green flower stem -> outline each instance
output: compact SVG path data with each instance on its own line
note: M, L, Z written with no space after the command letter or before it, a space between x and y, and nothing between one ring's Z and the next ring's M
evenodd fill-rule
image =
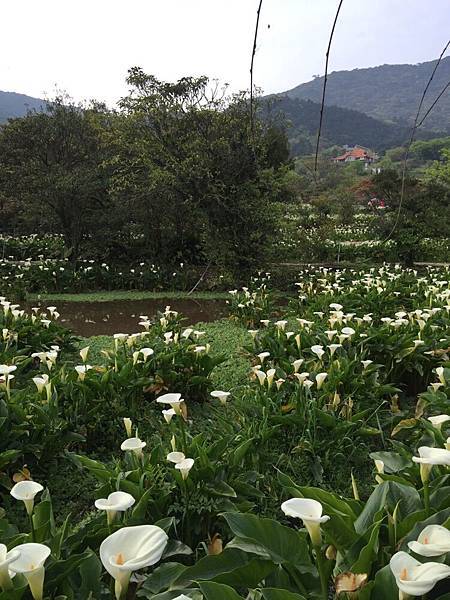
M429 488L429 484L428 480L424 482L423 491L424 503L424 507L427 514L427 517L430 513L430 502L429 495L430 493Z
M179 419L181 435L182 439L183 452L186 456L187 454L187 444L185 427L185 423L183 415L179 415Z
M317 566L319 574L321 585L322 596L323 600L328 600L328 592L329 591L328 580L326 572L326 559L324 555L320 546L316 545L313 546L315 553Z
M35 532L33 520L33 514L32 512L28 514L30 526L31 541L34 542L35 542Z

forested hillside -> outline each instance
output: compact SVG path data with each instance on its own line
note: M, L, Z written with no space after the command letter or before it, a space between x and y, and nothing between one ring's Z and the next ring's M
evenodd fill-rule
M326 102L329 106L333 105L359 111L378 119L397 123L403 125L412 123L423 91L437 61L431 61L413 65L383 65L376 67L333 72L328 77ZM450 131L450 91L447 90L426 120L425 127L437 131ZM441 61L428 91L423 110L423 114L450 79L450 55ZM291 98L320 102L323 84L323 77L317 77L311 81L300 85L285 93Z

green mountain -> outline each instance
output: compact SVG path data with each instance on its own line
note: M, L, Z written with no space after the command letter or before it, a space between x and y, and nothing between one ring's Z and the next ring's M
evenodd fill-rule
M321 137L321 149L335 145L361 145L381 152L389 148L400 146L408 140L410 135L410 127L395 124L379 120L357 111L335 106L327 106L324 113ZM265 110L271 115L272 119L284 121L287 126L287 131L293 155L309 154L314 152L320 115L320 104L309 100L302 100L283 95L266 98ZM420 139L430 139L436 137L436 133L421 130L415 138Z
M12 92L8 92L0 91L0 123L4 122L9 118L24 116L28 110L41 110L45 105L45 100L40 99L25 95Z
M437 61L435 60L414 65L407 64L399 65L384 65L376 67L333 72L328 76L326 100L326 104L359 111L377 119L401 125L412 125L424 89ZM450 88L448 88L424 123L424 127L429 130L450 133ZM441 61L426 96L422 112L424 114L433 101L450 80L450 55ZM317 77L311 81L300 85L284 93L291 99L321 101L323 77Z

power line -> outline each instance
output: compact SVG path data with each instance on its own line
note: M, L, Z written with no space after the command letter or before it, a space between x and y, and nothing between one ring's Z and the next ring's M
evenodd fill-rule
M326 53L325 70L321 104L319 125L317 139L315 156L314 169L314 173L317 173L318 159L319 145L321 133L323 118L325 100L326 88L328 76L328 66L330 50L333 37L336 25L343 1L344 0L340 0L334 20L331 31L330 35L327 49Z
M435 65L421 96L408 144L405 152L402 169L402 176L400 196L399 205L393 227L386 238L382 242L383 245L385 243L391 238L397 227L399 222L401 210L404 198L407 167L407 162L411 146L414 140L414 136L417 129L420 126L431 111L446 88L441 93L438 97L432 104L419 124L418 123L420 112L422 108L425 97L444 54L450 45L450 39L443 49Z

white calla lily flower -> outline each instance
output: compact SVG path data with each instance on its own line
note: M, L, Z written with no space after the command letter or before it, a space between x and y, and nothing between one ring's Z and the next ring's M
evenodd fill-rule
M185 400L182 398L180 393L167 393L157 398L156 401L157 403L170 405L177 415L182 415L182 406Z
M84 381L87 372L93 368L91 365L86 364L82 365L75 366L75 369L78 374L78 377L80 381Z
M285 515L292 517L301 519L309 533L313 545L320 546L321 542L321 536L320 525L328 521L330 517L326 515L322 515L323 509L322 504L314 499L300 498L293 498L286 501L280 506Z
M175 468L180 471L180 472L182 476L183 480L187 479L188 475L194 464L194 459L190 458L185 458L185 459L175 464Z
M428 419L432 424L434 427L440 430L443 424L449 421L450 421L450 416L445 414L441 414L443 415L431 416L433 417L428 417Z
M413 462L420 464L420 468L421 478L423 482L429 481L428 480L430 472L433 466L440 465L450 466L450 451L446 449L423 446L418 448L419 457L412 456Z
M413 596L422 596L432 590L437 582L450 576L450 567L444 564L432 562L422 564L405 552L400 551L393 555L390 561L390 567L396 581L397 586L402 593Z
M132 437L122 442L121 447L121 451L131 451L135 453L138 457L142 456L142 451L145 446L146 448L146 442L143 441L136 437Z
M438 525L427 525L419 535L416 541L410 541L407 546L415 553L426 557L439 556L450 552L450 531L445 527Z
M185 457L184 453L180 452L172 451L174 452L170 452L167 456L167 460L172 463L177 464L185 460L186 457Z
M324 373L319 373L317 374L315 380L316 378L317 389L319 390L322 386L324 382L328 375L326 372L322 372Z
M14 549L8 552L5 545L0 543L0 588L4 591L10 590L13 587L11 579L14 577L15 573L9 569L10 564L18 558L19 558L20 554L17 550Z
M105 570L115 579L115 590L116 600L120 600L126 596L130 578L133 572L156 564L161 558L168 541L168 536L161 528L151 525L139 525L141 526L125 527L120 529L109 536L103 541L100 547L100 558Z
M44 489L42 485L37 482L33 481L20 481L14 485L10 491L10 493L15 499L23 501L25 505L28 515L32 514L34 506L34 500L36 495Z
M112 523L115 517L117 512L124 512L134 505L136 499L131 494L121 491L109 493L108 498L103 498L95 500L95 506L98 510L102 510L106 511L108 523Z
M211 397L216 398L220 401L222 405L226 405L228 397L230 396L230 392L227 392L219 390L215 390L210 393Z
M27 581L34 600L43 600L43 588L45 573L44 564L51 552L50 548L44 544L36 543L26 543L16 546L14 550L19 553L19 557L10 564L11 570L24 575Z

